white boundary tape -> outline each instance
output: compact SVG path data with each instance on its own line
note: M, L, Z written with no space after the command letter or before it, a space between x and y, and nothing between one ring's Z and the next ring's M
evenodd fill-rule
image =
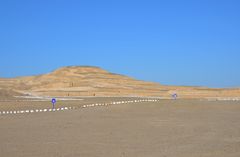
M47 112L54 112L59 111L70 110L77 109L74 107L60 107L62 108L50 109L38 109L32 110L34 109L30 110L23 110L15 111L17 110L11 111L0 111L0 115L15 114L22 114L26 113L30 114L30 113ZM104 103L88 104L84 105L80 108L85 108L99 106L106 106L120 104L134 103L145 102L156 102L162 100L160 99L138 99L136 100L120 101L115 101L108 103Z

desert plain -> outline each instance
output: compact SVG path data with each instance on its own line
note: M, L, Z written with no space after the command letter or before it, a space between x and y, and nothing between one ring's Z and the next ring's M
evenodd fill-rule
M81 106L88 103L104 101L104 98L94 98L94 100L88 100L92 98L82 99L81 102L75 101L68 103L80 107L75 109L56 112L31 113L0 115L0 128L1 132L0 137L0 156L5 157L30 157L34 156L39 157L57 157L61 156L72 157L78 156L87 157L104 157L108 156L115 157L133 156L146 157L170 156L189 157L207 157L211 156L226 157L236 157L240 156L240 101L228 101L186 100L161 100L154 102L139 102L118 104L106 106L98 106L83 108ZM106 98L106 102L115 101L114 98ZM132 100L132 98L117 98L121 100ZM47 102L40 102L47 106ZM66 104L68 102L61 102Z
M240 98L239 89L212 89L204 87L188 87L166 86L158 84L135 80L125 76L109 73L98 68L88 67L66 67L45 75L8 79L0 79L0 157L7 157L127 157L131 156L146 157L216 157L240 157ZM57 99L56 108L52 109L51 98L54 97ZM171 94L177 92L180 96L175 100L171 99Z

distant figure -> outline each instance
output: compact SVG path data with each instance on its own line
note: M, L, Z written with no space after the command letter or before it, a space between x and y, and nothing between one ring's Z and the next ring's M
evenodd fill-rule
M51 100L53 107L52 105L52 109L55 109L56 99L54 98L53 97L52 102Z
M176 100L178 96L177 93L173 93L175 94L172 94L172 98L175 100Z

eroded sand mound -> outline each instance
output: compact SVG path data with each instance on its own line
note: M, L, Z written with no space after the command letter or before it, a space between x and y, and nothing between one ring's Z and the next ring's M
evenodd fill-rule
M23 94L16 92L12 90L6 89L0 89L0 100L7 99L14 99L15 97L13 96L19 96Z
M58 69L50 73L42 75L16 78L12 79L0 79L0 89L9 89L17 91L26 94L26 93L35 95L56 96L155 96L170 97L171 94L177 92L180 97L185 98L191 98L214 97L240 97L240 89L213 89L198 87L163 86L157 83L147 82L134 79L123 75L115 74L109 72L98 67L82 66L71 66Z

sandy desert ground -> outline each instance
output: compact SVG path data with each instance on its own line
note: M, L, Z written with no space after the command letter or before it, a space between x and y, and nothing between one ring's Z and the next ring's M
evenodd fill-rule
M156 83L141 81L122 75L112 73L97 67L86 67L72 66L61 68L47 74L35 76L12 78L0 78L0 157L74 157L78 156L83 157L128 157L132 156L143 157L157 157L161 156L170 157L240 157L240 89L218 89L202 87L167 86ZM52 110L51 98L56 96L57 100L56 108ZM171 100L171 96L174 92L178 94L178 100Z
M0 115L0 157L74 157L78 156L85 157L127 157L131 156L146 157L160 157L158 156L172 157L176 156L181 157L240 157L240 101L218 101L196 100L162 100L155 102L139 102L118 104L106 106L98 106L85 108L79 107L85 104L100 102L124 101L123 100L131 101L137 98L83 98L83 100L75 101L67 101L59 102L59 105L67 104L74 105L78 108L61 112L49 112ZM19 103L27 105L27 108L31 107L40 106L33 103L39 103L45 107L49 107L49 102L29 102L24 101L20 102L13 101L0 103L2 108L3 103L11 104L16 109L22 109L22 106L15 106Z

